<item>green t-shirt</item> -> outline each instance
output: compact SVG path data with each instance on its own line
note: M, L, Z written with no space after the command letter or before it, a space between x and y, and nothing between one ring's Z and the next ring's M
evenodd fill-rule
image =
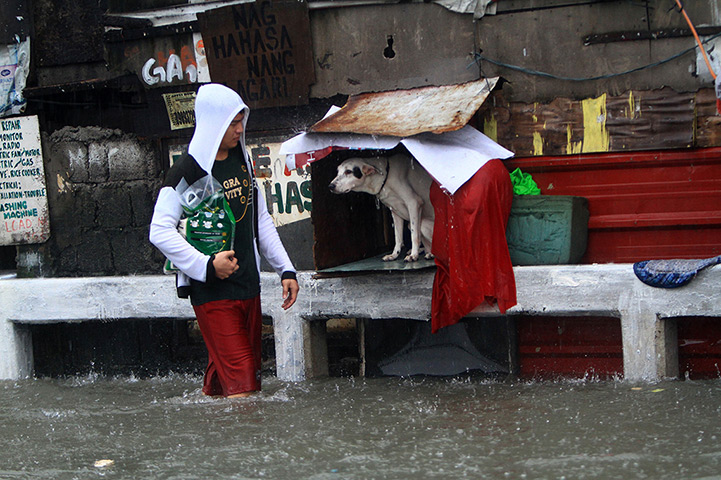
M243 300L253 298L260 293L260 280L256 262L253 231L254 227L253 212L255 199L252 178L244 160L241 155L240 147L236 147L229 152L229 156L223 161L215 161L212 171L213 177L218 180L223 187L226 199L236 219L236 223L234 245L235 257L238 261L238 270L225 280L215 279L207 279L207 283L191 281L191 304L198 305L220 299Z

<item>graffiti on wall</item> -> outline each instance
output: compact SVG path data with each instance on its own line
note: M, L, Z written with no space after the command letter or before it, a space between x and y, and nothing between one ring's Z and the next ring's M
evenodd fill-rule
M166 87L172 85L206 83L210 81L203 39L199 34L157 38L152 40L129 42L123 45L121 50L114 49L111 53L115 56L124 69L135 71L147 87Z
M149 85L154 85L158 83L172 83L174 79L182 81L187 77L187 83L197 83L197 65L191 49L187 46L183 46L179 55L173 50L166 52L161 51L157 52L156 57L148 59L143 66L142 71L142 78L145 83Z

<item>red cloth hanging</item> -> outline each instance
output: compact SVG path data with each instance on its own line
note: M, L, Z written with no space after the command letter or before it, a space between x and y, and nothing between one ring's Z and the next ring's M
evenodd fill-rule
M432 331L454 324L484 302L491 304L497 303L501 314L517 303L515 279L508 249L505 232L513 196L513 189L508 171L500 160L495 159L488 162L452 196L444 193L436 182L431 185L430 198L435 210L435 217L432 249L437 267L432 294Z

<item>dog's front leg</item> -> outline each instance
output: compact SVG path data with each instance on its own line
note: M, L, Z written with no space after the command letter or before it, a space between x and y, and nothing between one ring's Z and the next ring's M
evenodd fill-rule
M395 243L393 253L383 256L383 261L392 261L397 259L400 255L403 245L403 237L404 219L398 215L395 211L391 209L392 218L394 229L394 239Z
M417 261L420 255L421 235L421 203L420 199L414 198L407 203L409 214L409 226L411 237L411 250L405 258L405 262L413 262Z

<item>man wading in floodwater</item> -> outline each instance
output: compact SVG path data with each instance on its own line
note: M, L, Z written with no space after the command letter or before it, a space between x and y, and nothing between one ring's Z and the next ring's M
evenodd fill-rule
M209 84L199 88L195 104L196 126L186 155L177 160L168 172L164 185L159 193L150 227L150 240L178 269L178 292L181 297L190 297L209 355L209 362L204 377L203 394L230 397L246 396L260 390L261 350L261 325L259 251L281 277L284 310L295 304L299 289L294 268L281 242L263 199L259 194L253 174L253 168L245 148L245 128L250 110L237 93L223 85ZM177 188L189 185L210 174L222 185L225 197L235 218L235 235L232 249L206 256L189 243L177 230L183 211Z

